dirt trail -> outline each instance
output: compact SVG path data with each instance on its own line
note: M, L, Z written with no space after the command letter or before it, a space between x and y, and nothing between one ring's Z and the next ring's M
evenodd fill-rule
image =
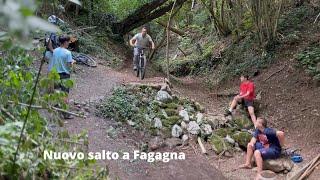
M171 151L180 152L186 152L186 160L178 161L171 161L167 163L150 163L140 160L135 161L121 160L107 160L98 162L103 165L108 165L112 180L118 177L121 179L135 179L139 180L144 179L181 179L185 180L187 179L194 180L199 179L218 180L225 179L217 169L211 164L203 156L195 154L191 147L184 149L175 149ZM139 150L139 141L145 136L142 132L138 132L129 127L121 127L113 119L107 120L95 116L93 107L86 119L76 118L71 120L65 121L65 126L70 133L79 133L83 131L87 131L89 140L89 152L100 152L103 150L117 152L127 152L131 153L135 150ZM96 68L79 67L83 70L73 75L76 85L71 91L70 98L80 102L89 101L94 101L106 96L110 95L112 88L125 82L132 82L137 80L128 68L122 70L118 72L101 65ZM118 132L116 138L112 138L108 136L107 131L111 126L116 127ZM149 74L143 82L161 82L163 77L150 77Z

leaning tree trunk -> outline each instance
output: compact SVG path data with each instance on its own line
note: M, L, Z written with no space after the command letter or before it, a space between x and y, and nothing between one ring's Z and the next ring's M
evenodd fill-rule
M145 4L131 14L126 18L119 22L115 23L112 25L112 29L115 34L121 34L123 35L140 26L157 18L163 15L169 11L170 11L172 6L174 2L164 5L168 0L154 0L150 2ZM176 5L176 7L182 5L186 0L177 0Z

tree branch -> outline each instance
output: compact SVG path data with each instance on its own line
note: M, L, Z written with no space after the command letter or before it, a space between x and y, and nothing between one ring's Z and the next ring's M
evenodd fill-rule
M45 107L36 105L29 105L24 103L18 102L18 105L23 106L30 107L36 109L52 109L56 111L72 115L77 117L86 118L84 115L79 114L72 112L59 108L52 106ZM16 103L12 101L8 101L9 103L16 104Z
M145 8L140 8L135 12L131 14L125 19L120 22L115 23L112 25L112 29L114 33L123 35L140 26L157 18L163 15L169 11L170 11L172 6L173 6L174 2L171 2L170 4L160 7L165 3L163 1L167 2L169 0L156 0L164 3L158 3L154 4L148 6L149 3L143 6ZM177 6L179 6L183 4L186 0L176 0ZM153 2L155 3L155 1L151 1Z

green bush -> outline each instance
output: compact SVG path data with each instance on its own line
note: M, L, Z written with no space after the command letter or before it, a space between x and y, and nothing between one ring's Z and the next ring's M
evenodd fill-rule
M293 30L299 31L306 27L304 27L304 22L306 21L310 21L309 17L314 17L312 16L316 15L312 7L307 5L302 5L304 6L297 7L290 10L286 12L280 17L279 22L279 26L278 30L282 33L286 34L291 32Z
M124 87L119 87L114 90L112 96L105 101L97 107L98 109L98 114L106 118L114 118L119 121L134 120L138 119L139 111L139 107L140 101L139 101L137 96L133 94L132 94Z
M313 46L309 47L302 52L297 55L297 59L301 65L305 68L306 68L306 72L313 77L314 80L320 81L320 48L317 44L316 46Z

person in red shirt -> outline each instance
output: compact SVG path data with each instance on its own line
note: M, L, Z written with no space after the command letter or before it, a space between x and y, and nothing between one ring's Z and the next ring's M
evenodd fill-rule
M240 93L236 96L234 98L228 110L226 110L225 116L232 115L232 111L236 108L237 104L242 104L247 108L250 115L252 121L255 126L256 124L256 117L254 111L253 102L255 98L255 87L253 82L249 80L249 76L247 75L241 75L240 80L241 80L240 89Z

